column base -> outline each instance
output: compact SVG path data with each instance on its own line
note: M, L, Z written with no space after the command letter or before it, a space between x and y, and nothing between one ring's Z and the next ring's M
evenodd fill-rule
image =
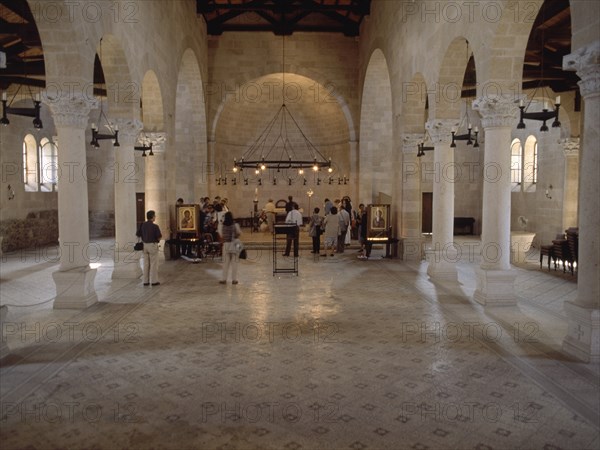
M114 266L112 274L112 279L137 279L141 277L143 272L140 263L143 251L134 251L132 248L127 250L115 250L114 261Z
M405 261L422 261L424 258L423 243L423 239L420 237L402 237L402 259Z
M427 273L431 278L450 281L457 281L458 279L456 266L457 258L457 253L451 249L447 249L445 250L426 250L425 253L428 264Z
M585 362L597 363L600 362L600 309L588 308L566 301L563 305L567 315L568 325L568 331L562 345L563 351L569 355Z
M5 305L0 306L0 330L2 331L2 335L0 337L0 359L3 358L9 354L9 348L7 342L7 338L4 334L6 329L5 327L6 319L8 312L8 307Z
M517 298L514 291L514 281L516 277L515 271L511 270L500 270L476 268L475 270L477 278L477 285L473 299L484 306L515 306L517 303Z
M57 294L53 305L54 309L84 309L97 302L97 296L94 286L94 282L97 270L86 267L74 269L67 271L57 271L52 274L56 286Z

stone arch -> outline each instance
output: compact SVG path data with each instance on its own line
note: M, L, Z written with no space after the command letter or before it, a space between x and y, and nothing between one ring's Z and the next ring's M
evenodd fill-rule
M535 19L544 0L533 0L523 5L521 2L503 2L504 9L495 24L491 38L485 52L481 52L480 58L481 63L478 67L479 78L483 82L477 84L477 95L490 96L502 95L510 97L520 94L525 53L529 36ZM497 3L497 7L500 7L501 3Z
M49 15L44 13L48 7L48 3L44 0L27 0L34 17L44 52L44 66L47 91L55 98L65 94L69 88L82 91L88 86L93 70L94 56L90 54L85 33L86 27L80 23L81 18L76 14L74 18L69 13L69 5L63 0L53 1L51 6L56 14ZM69 47L64 47L67 42Z
M393 149L393 118L391 85L387 61L383 53L379 48L372 52L365 75L363 87L360 114L360 131L358 179L359 189L359 199L364 202L371 203L378 203L380 193L392 198L393 190L393 168L391 164Z
M270 121L274 119L283 102L281 73L273 73L250 81L240 86L238 96L231 94L221 106L218 121L214 127L214 168L216 173L208 180L216 195L228 198L230 207L235 211L248 212L248 195L257 195L261 206L271 197L276 201L284 197L282 189L297 200L301 208L307 211L308 205L307 190L312 189L315 195L310 199L311 207L323 204L324 198L340 198L348 193L349 185L338 184L338 179L350 175L351 155L347 119L339 103L333 99L314 100L322 86L316 85L315 80L292 73L285 73L286 94L286 107L302 132L294 124L287 125L287 131L281 131L281 136L288 139L298 158L304 159L306 149L302 133L325 158L332 157L333 173L324 170L316 173L307 169L302 176L294 169L283 168L278 171L269 171L258 176L248 169L241 173L233 174L233 160L241 157L266 129ZM282 155L282 147L275 143L279 129L272 128L265 145L262 149L275 159L286 159L287 155ZM218 184L214 180L218 177L227 177L229 182ZM237 187L233 187L231 179L236 176ZM249 181L249 186L243 185L246 177ZM256 193L248 194L256 188ZM302 183L305 176L307 184ZM271 90L268 86L277 86ZM262 184L258 185L259 177Z
M589 44L598 39L598 29L600 25L600 3L596 2L576 1L570 0L571 16L571 29L573 30L571 51L573 52L584 46Z
M440 67L436 89L430 94L429 101L430 109L434 113L430 116L436 119L458 119L460 115L462 101L461 96L463 81L468 62L472 54L472 50L467 39L461 36L452 40L445 52Z
M138 117L138 113L140 93L138 84L132 80L131 73L126 55L120 39L112 34L105 34L99 41L96 49L96 53L99 57L106 84L107 102L110 110L111 116L127 118Z
M164 114L162 94L157 76L153 70L148 70L144 76L142 81L141 98L141 119L144 125L144 131L153 132L164 131Z
M200 195L207 195L207 177L213 172L209 168L209 163L207 146L206 117L202 76L196 55L189 47L183 52L179 68L175 100L175 118L174 141L167 154L167 173L173 175L167 179L167 198L172 199L181 197L187 202L195 202Z
M269 62L262 67L250 70L232 78L224 80L221 86L212 86L213 90L210 93L207 88L207 96L212 96L216 95L220 97L216 102L211 102L213 106L212 123L210 130L209 140L214 140L214 134L219 118L218 116L222 110L223 104L226 100L225 90L225 86L238 88L248 83L266 76L277 75L281 78L281 63ZM321 91L317 93L320 97L333 98L338 102L348 124L348 139L352 142L356 141L357 137L357 131L355 121L352 115L351 109L346 99L342 93L335 90L335 84L330 80L319 72L305 67L293 64L285 65L288 69L284 74L297 75L313 80L316 84L314 89L318 89L317 85L321 87Z
M401 100L402 104L402 125L404 133L417 133L424 134L424 129L425 123L428 119L427 115L428 111L427 106L427 86L423 73L417 72L408 83L403 84L402 96Z

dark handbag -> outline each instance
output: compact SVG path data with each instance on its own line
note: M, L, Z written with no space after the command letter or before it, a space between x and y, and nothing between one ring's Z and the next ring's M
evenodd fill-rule
M246 249L242 249L239 254L239 258L242 259L247 259L247 254Z
M135 245L134 243L134 251L143 251L143 243L141 239L142 234L141 232L142 228L142 224L140 224L136 233L136 236L138 236L138 241Z

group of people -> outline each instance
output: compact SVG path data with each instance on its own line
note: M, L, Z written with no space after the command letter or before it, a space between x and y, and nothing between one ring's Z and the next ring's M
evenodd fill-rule
M353 207L350 198L345 195L341 200L337 199L333 202L327 198L324 201L323 211L324 215L320 216L321 208L315 207L309 221L309 234L312 238L312 254L320 254L325 257L329 254L332 258L335 253L344 253L345 249L351 242L352 233L356 231L361 247L362 252L366 240L366 211L364 204L360 204L357 212ZM324 236L324 253L321 253L321 236Z
M367 239L367 211L364 204L360 203L358 211L354 210L349 196L332 202L328 197L324 201L322 216L320 207L315 207L309 220L308 233L312 238L312 253L333 257L335 253L344 253L345 247L350 244L353 231L357 233L361 248L359 258L369 259L371 251L371 245ZM215 197L212 202L207 196L201 199L200 218L200 233L211 233L215 242L220 242L222 246L223 270L220 284L226 284L231 270L232 284L238 284L237 275L239 252L237 241L241 234L240 226L235 222L226 198ZM143 285L160 286L158 279L158 244L162 237L161 231L156 223L156 212L151 210L146 213L147 220L139 228L137 234L144 244ZM286 205L286 224L296 225L296 232L288 236L284 256L289 256L293 245L293 254L297 258L299 250L299 230L303 223L303 217L296 202L289 196ZM270 229L272 230L275 223L275 206L270 199L265 208ZM186 224L181 228L189 228L195 219L191 214L184 215L181 220ZM182 244L182 255L188 255L191 251L191 244ZM324 253L321 253L321 237L323 235ZM179 198L176 205L184 205L183 199Z
M240 226L234 222L233 213L229 211L227 199L216 196L212 202L209 197L202 198L199 219L200 233L211 233L215 242L219 242L222 246L223 272L220 283L225 285L230 270L232 278L232 284L237 284L237 267L239 252L236 241L241 234ZM162 238L162 233L159 226L155 223L156 219L156 212L150 209L146 214L146 221L141 224L136 234L143 243L143 286L160 286L158 275L158 259L159 243ZM194 222L196 218L187 209L181 218L180 229L195 228ZM183 242L181 246L181 255L190 256L192 251L192 245L188 242ZM184 199L178 198L176 202L177 206L184 205ZM178 238L182 238L182 233L178 233ZM171 224L172 231L173 235L173 224Z

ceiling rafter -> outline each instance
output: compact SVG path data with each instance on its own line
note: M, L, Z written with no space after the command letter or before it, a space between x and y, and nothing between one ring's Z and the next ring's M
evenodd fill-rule
M360 25L364 16L370 13L371 0L337 0L333 3L315 0L241 0L235 3L228 0L197 0L197 12L203 16L206 22L209 34L219 35L228 31L271 31L277 35L290 35L297 31L316 31L338 33L342 33L348 36L358 36ZM256 23L251 21L249 14L256 14L268 23Z

